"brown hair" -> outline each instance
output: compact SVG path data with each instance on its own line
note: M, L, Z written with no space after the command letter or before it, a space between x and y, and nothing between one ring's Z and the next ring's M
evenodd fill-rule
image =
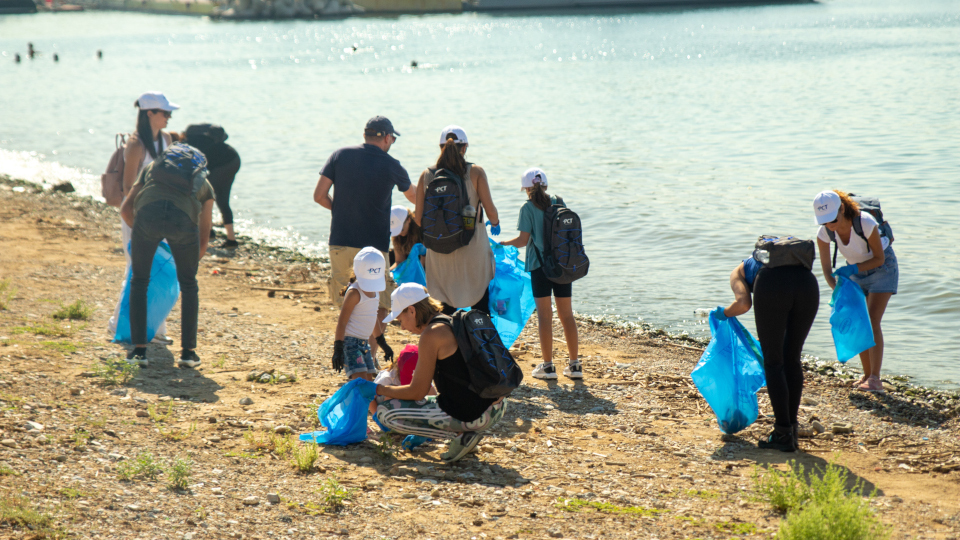
M436 163L436 167L445 169L453 172L462 178L465 174L467 169L467 163L463 155L462 150L467 145L456 142L455 135L451 133L443 145L441 145L441 153ZM466 181L470 179L463 179Z
M392 238L395 255L404 254L405 258L409 255L414 245L422 242L422 230L413 218L413 212L408 209L407 219L409 220L407 235L399 235Z
M437 315L441 313L442 309L440 302L428 296L428 297L412 305L415 309L415 323L417 327L422 327L426 325Z
M851 197L847 192L837 190L833 190L841 199L844 209L844 217L848 220L852 221L855 217L859 216L860 212L859 206Z
M530 191L528 191L528 197L538 209L545 211L552 205L551 200L543 183L535 183L532 187Z
M350 277L348 281L348 285L342 288L340 292L340 297L344 297L346 292L349 288L349 286L355 282L356 282L356 277L353 271L351 269L350 273Z

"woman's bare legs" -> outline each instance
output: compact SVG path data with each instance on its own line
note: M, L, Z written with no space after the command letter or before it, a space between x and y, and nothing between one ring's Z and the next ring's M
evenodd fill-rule
M553 349L553 341L552 322L553 318L552 301L552 297L548 296L535 299L538 321L538 329L542 358L542 362L547 364L552 363Z

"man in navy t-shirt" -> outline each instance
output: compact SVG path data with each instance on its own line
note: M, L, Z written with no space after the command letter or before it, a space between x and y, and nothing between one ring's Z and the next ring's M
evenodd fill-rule
M366 123L363 145L341 148L333 153L322 168L314 196L315 201L332 212L329 240L331 275L328 285L331 300L339 305L342 300L339 291L348 284L354 256L363 248L370 246L380 249L387 261L390 238L390 210L392 205L391 192L395 186L411 203L415 203L415 190L406 171L396 159L387 154L399 134L395 132L391 123L386 117L376 116ZM394 285L388 272L386 291L380 293L380 305L378 320L385 318L390 309L390 294ZM332 186L336 186L332 199L329 192ZM380 335L379 326L376 335Z

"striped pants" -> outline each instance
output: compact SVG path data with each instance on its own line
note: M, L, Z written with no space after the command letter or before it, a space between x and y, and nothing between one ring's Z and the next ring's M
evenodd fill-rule
M392 399L382 396L377 396L376 418L382 426L396 433L411 434L437 439L448 439L453 438L466 431L481 432L491 429L503 416L507 408L505 399L493 404L476 420L469 422L463 422L452 417L440 409L436 402L436 396L428 396L419 401Z

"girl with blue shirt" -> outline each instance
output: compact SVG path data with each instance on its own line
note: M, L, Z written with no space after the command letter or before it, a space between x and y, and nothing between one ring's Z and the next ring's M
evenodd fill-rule
M503 245L526 248L525 270L531 274L532 289L537 311L539 336L543 361L533 370L533 378L553 380L558 378L552 359L553 333L553 314L551 295L556 299L557 313L563 329L569 354L569 364L564 370L564 375L572 379L583 379L582 367L578 357L578 333L572 309L572 284L558 284L549 280L541 268L541 260L544 247L544 212L553 204L565 205L561 199L547 194L547 176L541 169L535 167L527 170L521 178L522 188L526 191L529 200L521 207L518 225L520 233L516 238L501 243Z

